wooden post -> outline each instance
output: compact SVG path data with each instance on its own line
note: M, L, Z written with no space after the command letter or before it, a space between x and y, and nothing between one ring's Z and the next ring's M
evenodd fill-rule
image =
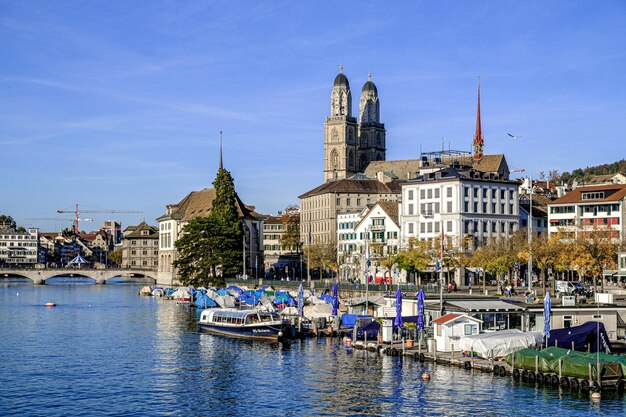
M588 365L589 379L589 383L591 387L592 380L593 382L592 375L592 366L590 362Z
M562 375L562 358L560 358L559 361L559 380L561 379Z
M555 343L554 346L557 347L558 347L558 341L559 340L555 339Z
M513 353L512 356L512 367L511 376L513 379L513 372L515 369L515 353Z
M575 343L572 339L571 345L572 344L571 350L574 351L575 349Z
M471 366L473 370L474 367L474 352L472 349L471 354Z
M405 339L406 338L402 337L402 352L404 358L405 352Z
M538 372L538 355L536 355L535 360L535 374L539 373Z
M587 347L587 353L590 353L590 345L588 342Z
M452 353L452 359L454 362L454 344L451 345Z

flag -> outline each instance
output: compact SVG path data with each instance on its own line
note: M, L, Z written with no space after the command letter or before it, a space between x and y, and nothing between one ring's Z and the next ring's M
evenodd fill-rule
M439 259L436 259L435 270L435 272L439 272Z
M444 232L444 224L445 223L441 222L441 233L440 252L440 258L442 261L443 263L443 258L444 240L445 237Z

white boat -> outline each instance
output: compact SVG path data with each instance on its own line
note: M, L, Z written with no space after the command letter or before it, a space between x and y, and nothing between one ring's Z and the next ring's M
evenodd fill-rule
M285 336L289 324L281 318L280 314L273 312L265 312L252 309L247 310L229 309L206 309L201 312L199 323L200 330L215 334L240 338L277 341Z

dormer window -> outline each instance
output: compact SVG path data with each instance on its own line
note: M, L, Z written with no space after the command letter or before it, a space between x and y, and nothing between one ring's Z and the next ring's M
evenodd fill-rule
M602 190L598 192L583 192L582 195L582 200L594 200L603 199L605 198L605 194Z

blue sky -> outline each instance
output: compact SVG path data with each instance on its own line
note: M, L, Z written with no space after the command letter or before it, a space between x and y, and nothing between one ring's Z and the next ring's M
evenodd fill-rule
M332 82L341 63L351 83L356 111L361 87L371 71L381 99L381 118L387 129L387 159L417 158L422 151L439 150L443 139L455 149L469 149L475 125L477 75L481 76L482 118L486 153L505 153L511 169L529 169L535 176L550 169L567 170L626 158L626 2L541 1L391 2L173 1L33 1L0 1L0 213L12 215L19 223L53 231L60 224L27 219L57 216L56 209L71 209L76 202L86 209L142 210L143 214L84 215L96 220L119 219L127 226L144 218L153 224L168 203L176 203L190 191L211 186L218 164L219 131L224 130L224 164L232 172L240 197L263 213L274 213L297 200L297 196L323 182L323 122L328 113ZM510 141L508 131L522 138Z

